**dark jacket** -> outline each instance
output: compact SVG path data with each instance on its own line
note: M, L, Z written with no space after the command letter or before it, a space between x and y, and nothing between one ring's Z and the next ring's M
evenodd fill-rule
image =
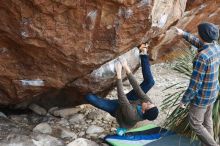
M144 93L136 80L133 75L134 74L129 74L128 77L129 81L137 95L140 99L135 101L129 101L123 90L123 86L121 78L117 80L117 84L118 100L120 105L117 111L115 116L120 126L120 127L127 128L132 128L138 121L142 121L143 120L138 113L137 109L137 105L141 105L142 102L148 102L148 101L152 103L151 99Z

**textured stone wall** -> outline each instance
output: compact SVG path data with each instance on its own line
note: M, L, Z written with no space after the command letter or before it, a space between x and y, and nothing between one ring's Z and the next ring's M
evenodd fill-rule
M175 24L175 26L192 33L198 36L197 25L203 22L210 22L215 24L220 27L220 16L219 18L220 10L220 0L196 0L194 1L188 0L186 10L183 15ZM151 46L152 46L154 51L159 52L157 58L160 58L160 60L164 60L171 59L175 58L177 56L182 55L185 49L189 48L188 44L182 39L179 38L175 35L173 26L172 28L171 26L165 33L161 35L157 38L153 38Z

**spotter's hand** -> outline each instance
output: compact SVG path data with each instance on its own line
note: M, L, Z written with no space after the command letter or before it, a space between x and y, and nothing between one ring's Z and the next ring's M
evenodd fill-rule
M183 35L184 31L183 30L176 27L175 28L176 34L179 35Z

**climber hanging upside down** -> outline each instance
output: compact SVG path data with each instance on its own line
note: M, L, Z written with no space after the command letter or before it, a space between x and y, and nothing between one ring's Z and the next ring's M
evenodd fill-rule
M115 64L115 68L117 75L117 86L118 100L112 100L104 99L93 94L86 94L85 99L92 105L109 113L116 118L121 128L132 128L138 121L147 120L154 121L157 117L159 112L158 109L151 100L146 94L149 90L153 87L154 83L153 77L151 72L150 67L147 51L147 46L143 44L142 44L139 49L140 49L140 56L141 60L142 72L144 80L139 86L138 83L134 77L128 65L126 60L122 58L119 58L119 61ZM122 66L125 70L129 81L133 88L129 93L125 94L123 90L121 71L122 73Z

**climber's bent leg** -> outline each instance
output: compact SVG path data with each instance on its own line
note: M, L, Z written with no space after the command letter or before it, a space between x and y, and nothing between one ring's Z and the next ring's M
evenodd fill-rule
M87 94L85 97L86 100L92 105L111 114L113 116L115 116L116 110L117 110L119 105L118 100L111 100L105 99L93 94Z
M155 83L151 70L150 66L149 57L146 55L140 55L141 59L141 65L143 77L144 80L143 81L140 85L141 89L145 92L143 93L146 93L153 87ZM126 94L127 98L130 100L137 100L139 99L134 90L131 90L130 92Z

